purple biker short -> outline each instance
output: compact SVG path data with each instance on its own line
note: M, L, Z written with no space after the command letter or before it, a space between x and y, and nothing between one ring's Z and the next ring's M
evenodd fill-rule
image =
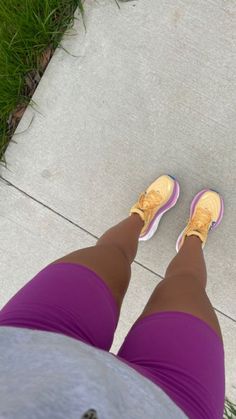
M189 314L180 312L163 312L150 315L137 321L131 329L119 351L118 356L120 360L127 363L133 368L160 387L185 413L189 418L204 419L222 419L224 404L224 351L222 341L213 330L203 321ZM59 262L48 266L41 271L14 296L3 308L0 312L0 326L10 326L48 331L62 334L75 338L95 347L108 351L111 346L118 320L118 310L114 299L108 287L100 277L88 268L77 264Z

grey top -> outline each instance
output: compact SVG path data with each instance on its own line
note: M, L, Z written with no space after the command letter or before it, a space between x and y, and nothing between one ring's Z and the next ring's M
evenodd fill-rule
M94 348L74 339L59 334L9 327L0 327L0 419L40 419L78 419L82 418L117 419L171 418L175 419L186 418L184 414L161 389L111 354ZM90 409L94 409L97 414L91 412L85 415Z

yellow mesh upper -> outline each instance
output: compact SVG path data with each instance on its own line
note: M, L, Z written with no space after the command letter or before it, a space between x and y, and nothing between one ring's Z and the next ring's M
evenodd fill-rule
M200 207L198 209L197 207L194 215L189 221L185 231L185 236L193 235L193 234L197 235L204 243L206 241L207 235L212 222L212 215L211 213L208 209Z
M144 226L141 232L141 234L143 234L148 226L149 223L158 209L162 204L164 200L164 199L160 193L160 192L154 190L150 190L150 191L144 193L140 195L138 202L133 206L130 213L135 213L139 214L141 218L144 222Z
M160 205L160 204L163 200L163 198L161 194L158 191L152 190L151 191L143 193L140 197L138 202L138 206L145 211L148 210L155 208Z
M157 212L162 206L166 204L172 195L175 184L174 180L170 176L166 175L163 175L158 178L147 188L145 192L141 194L137 203L130 209L130 214L137 213L141 218L144 222L144 225L140 235L141 236L145 235L145 234L148 229L150 224L155 216Z

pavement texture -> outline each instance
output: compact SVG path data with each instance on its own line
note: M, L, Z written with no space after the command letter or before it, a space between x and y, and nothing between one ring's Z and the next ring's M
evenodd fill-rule
M1 245L0 249L1 287L0 303L2 307L16 291L49 262L73 250L91 245L108 228L127 216L130 207L148 184L161 174L168 173L177 176L181 186L181 195L177 206L164 217L154 238L146 243L141 243L133 268L133 277L124 305L113 349L117 350L128 330L139 314L155 286L161 279L170 260L175 254L175 242L188 217L190 203L195 193L206 187L216 189L224 196L226 210L222 225L210 237L205 249L208 272L208 294L219 317L225 342L227 395L236 402L236 284L235 277L236 219L235 215L236 99L236 5L234 1L214 0L209 1L177 0L170 1L142 0L122 2L119 9L113 0L87 0L85 4L86 33L80 20L76 21L73 29L62 43L69 53L62 49L57 50L34 95L34 108L28 108L6 153L8 168L0 168L0 219Z

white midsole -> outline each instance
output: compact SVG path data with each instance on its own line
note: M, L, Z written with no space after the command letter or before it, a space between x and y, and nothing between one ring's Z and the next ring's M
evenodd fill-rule
M180 239L182 236L184 232L185 228L184 228L178 237L178 238L176 242L176 250L177 254L179 251L178 244L180 240Z

